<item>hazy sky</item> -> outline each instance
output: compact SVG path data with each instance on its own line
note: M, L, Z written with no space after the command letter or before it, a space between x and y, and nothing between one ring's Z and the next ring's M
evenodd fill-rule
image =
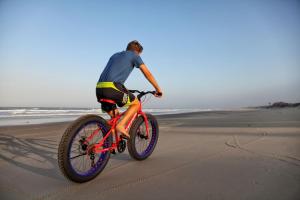
M139 40L144 47L142 58L163 89L164 99L151 99L147 107L162 108L236 108L250 105L262 105L277 101L300 102L300 1L284 0L277 0L195 1L161 1L127 1L123 0L115 1L60 1L0 0L0 106L62 106L97 107L95 92L95 85L110 56L114 53L125 49L128 42L134 39ZM151 85L145 80L140 71L135 69L126 83L127 87L147 90L152 89Z

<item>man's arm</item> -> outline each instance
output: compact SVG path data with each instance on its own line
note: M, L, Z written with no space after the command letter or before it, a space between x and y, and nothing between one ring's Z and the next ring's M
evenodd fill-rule
M155 79L151 73L148 69L145 64L141 64L140 67L140 69L146 78L153 86L158 94L161 94L160 96L162 95L162 91L161 90Z

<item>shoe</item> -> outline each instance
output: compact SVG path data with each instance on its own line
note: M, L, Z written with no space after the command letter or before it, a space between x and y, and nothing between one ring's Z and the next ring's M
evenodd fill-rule
M129 140L131 138L127 136L128 135L123 134L122 133L120 137L124 139Z
M110 152L112 154L116 154L116 153L115 149L111 149Z

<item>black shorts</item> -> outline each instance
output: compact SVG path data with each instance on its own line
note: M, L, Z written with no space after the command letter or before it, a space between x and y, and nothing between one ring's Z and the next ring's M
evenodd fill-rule
M120 107L127 105L129 106L135 99L136 98L132 93L127 90L125 86L121 83L113 82L102 82L102 83L106 83L108 84L101 85L101 83L97 83L96 92L97 99L101 104L101 106L102 110L108 112L117 108L116 104ZM101 99L107 99L112 100L117 103L115 104L114 104L106 102L100 102L100 98Z

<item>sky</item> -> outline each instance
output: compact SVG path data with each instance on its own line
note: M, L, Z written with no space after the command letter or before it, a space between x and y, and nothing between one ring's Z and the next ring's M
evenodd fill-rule
M150 98L145 105L150 108L184 108L223 109L262 105L278 101L293 102L300 102L300 1L292 0L204 0L194 1L180 0L149 1L145 0L133 1L126 0L104 1L84 1L78 0L70 1L42 0L0 0L0 106L91 107L100 107L95 97L95 85L110 56L117 52L125 50L127 43L132 40L138 40L145 47L141 57L160 85L164 94L163 98ZM135 69L125 83L126 87L131 89L154 90L139 70Z

